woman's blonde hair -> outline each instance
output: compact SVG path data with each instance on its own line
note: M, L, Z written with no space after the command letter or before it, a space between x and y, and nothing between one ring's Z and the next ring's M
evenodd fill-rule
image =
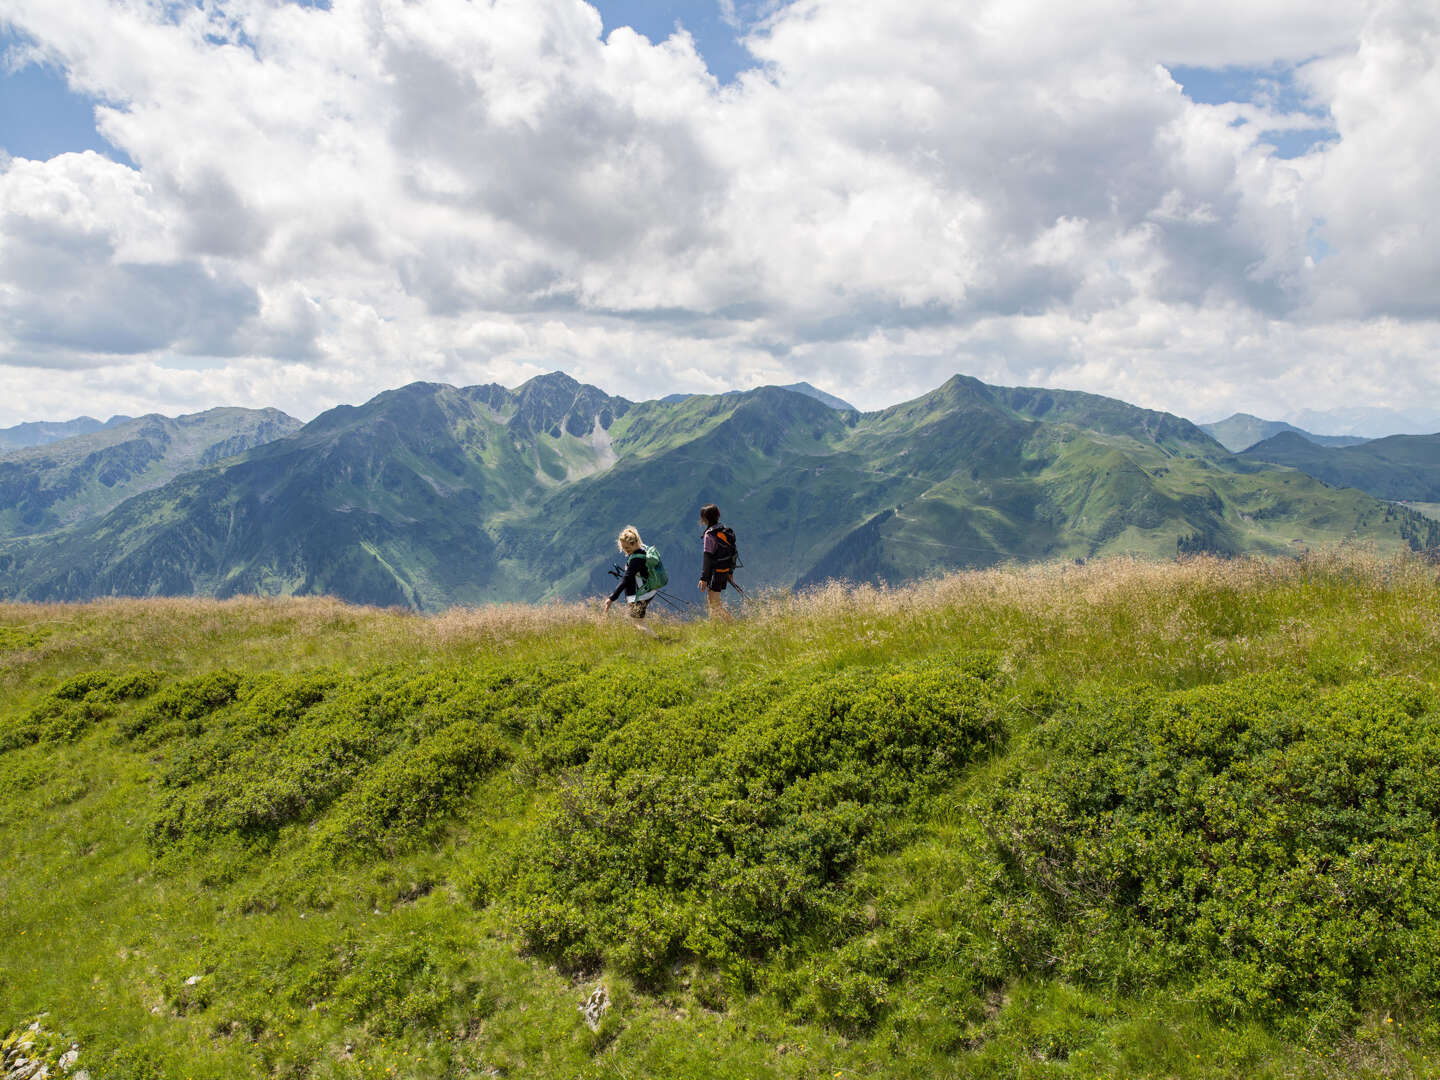
M636 528L632 525L624 528L620 533L617 540L619 548L622 553L629 554L639 549L642 545L641 538Z

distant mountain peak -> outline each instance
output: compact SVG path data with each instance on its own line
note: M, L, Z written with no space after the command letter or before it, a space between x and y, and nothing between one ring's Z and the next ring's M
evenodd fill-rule
M783 389L806 395L834 409L849 412L857 412L856 407L844 400L817 388L804 381L780 387Z
M747 390L731 389L718 395L723 397L751 393L757 390L774 389L799 394L818 401L835 410L846 412L860 412L855 406L846 401L815 387L810 383L803 381L785 385L769 384ZM658 399L663 404L679 403L693 397L705 395L678 392L666 395Z
M1283 432L1293 433L1302 439L1316 445L1331 446L1353 445L1365 441L1362 437L1319 435L1282 421L1267 420L1248 413L1236 413L1224 419L1199 426L1228 449L1238 453L1267 440Z
M593 385L581 383L564 372L555 371L529 379L514 392L518 405L512 424L528 427L532 431L558 437L564 432L577 437L588 435L598 422L601 428L607 430L616 417L627 411L630 402L612 397Z
M562 370L554 370L531 378L517 388L517 392L523 392L534 389L562 388L567 389L579 389L583 384Z

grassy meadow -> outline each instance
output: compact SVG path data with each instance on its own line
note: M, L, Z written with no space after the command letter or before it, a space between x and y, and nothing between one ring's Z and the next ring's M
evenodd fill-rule
M1440 571L1423 561L1341 549L1294 560L1093 561L962 573L894 589L832 585L797 594L756 594L728 625L649 618L653 638L593 606L495 607L424 616L315 599L141 600L0 608L0 1047L53 1065L73 1046L92 1080L239 1077L913 1078L927 1077L1415 1077L1440 1075ZM608 1007L587 1021L581 1010L600 987Z

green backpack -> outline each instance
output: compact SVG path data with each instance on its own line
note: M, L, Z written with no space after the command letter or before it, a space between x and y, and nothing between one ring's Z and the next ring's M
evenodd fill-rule
M668 575L663 565L658 548L652 545L646 547L644 576L645 580L643 591L649 592L664 588L668 583Z

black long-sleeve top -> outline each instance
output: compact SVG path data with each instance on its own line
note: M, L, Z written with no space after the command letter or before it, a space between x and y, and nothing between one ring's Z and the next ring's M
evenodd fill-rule
M610 596L612 602L620 597L622 593L628 596L636 595L640 590L638 584L638 579L644 576L646 564L646 549L642 546L628 556L626 564L626 572Z

